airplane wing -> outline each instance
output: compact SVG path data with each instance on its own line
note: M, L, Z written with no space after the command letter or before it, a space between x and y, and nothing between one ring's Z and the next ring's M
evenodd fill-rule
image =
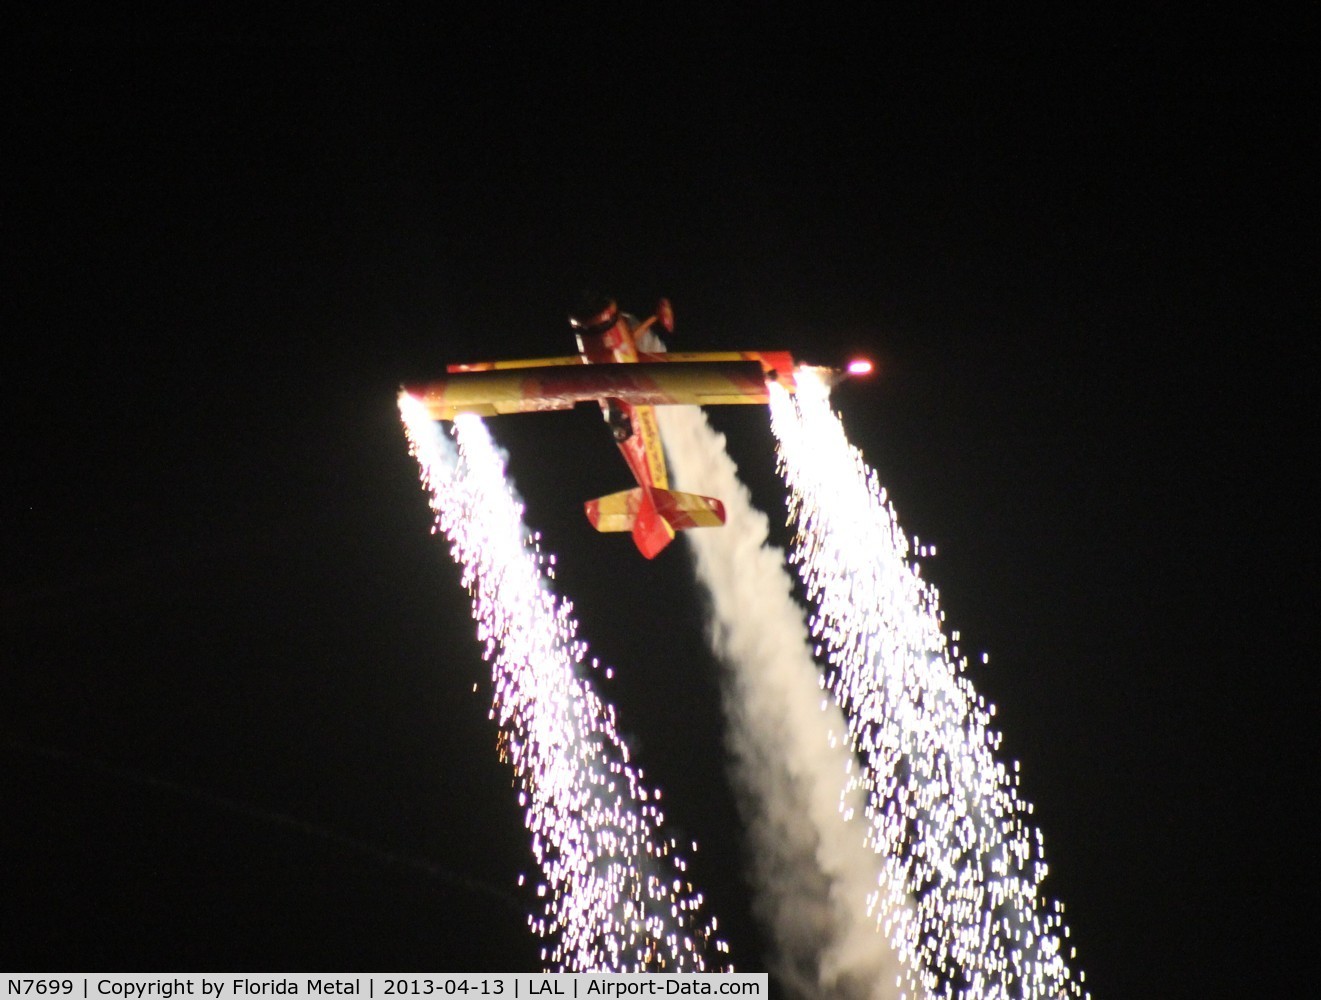
M423 384L404 387L404 391L423 402L433 419L452 419L459 413L468 412L484 416L567 409L583 402L612 399L638 406L681 404L701 405L766 404L769 400L768 382L776 381L792 393L794 362L789 352L720 352L715 353L651 354L638 363L583 364L579 359L541 359L540 363L524 367L517 362L488 363L489 367L461 366L447 377Z

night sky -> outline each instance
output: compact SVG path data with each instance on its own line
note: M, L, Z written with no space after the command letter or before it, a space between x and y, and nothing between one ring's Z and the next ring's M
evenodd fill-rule
M148 41L133 31L79 41L41 32L5 67L4 310L3 669L0 673L0 967L38 971L508 971L539 967L517 874L534 870L509 771L497 761L487 679L456 570L438 541L394 409L398 383L441 373L447 361L570 353L566 312L584 288L604 289L643 315L662 294L675 304L677 350L781 348L823 363L867 352L881 375L836 393L847 429L889 489L903 525L940 551L923 566L966 650L992 655L972 680L998 705L1006 755L1019 759L1089 986L1099 998L1248 994L1283 982L1310 953L1291 928L1316 727L1306 714L1316 547L1303 393L1316 381L1315 347L1302 345L1303 299L1314 280L1302 157L1316 130L1300 110L1298 61L1219 48L1058 45L917 46L832 31L816 41L713 18L629 37L467 23L401 49L340 34L287 48L255 28ZM744 834L724 772L718 667L704 648L702 606L681 543L647 564L624 536L596 536L580 502L630 483L598 415L577 411L492 422L595 655L617 668L606 695L676 831L701 843L691 867L744 970L766 969L765 939L750 914ZM784 521L766 414L744 407L714 414L761 507Z

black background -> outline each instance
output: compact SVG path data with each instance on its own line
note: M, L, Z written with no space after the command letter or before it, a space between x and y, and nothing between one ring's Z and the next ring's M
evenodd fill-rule
M1235 46L1104 44L1082 30L1067 43L948 44L846 26L759 25L714 13L646 25L533 23L496 13L488 21L429 25L407 44L341 24L291 44L271 26L31 30L7 62L4 435L3 900L0 967L75 970L504 970L539 967L516 874L532 871L526 836L486 710L490 692L455 569L437 540L394 411L395 388L457 360L567 353L566 311L583 287L607 288L636 313L671 297L679 349L784 348L823 362L861 351L880 361L880 377L836 394L848 430L888 486L906 529L940 548L925 568L967 650L992 654L973 682L997 702L1008 755L1019 759L1089 984L1097 996L1238 995L1270 986L1305 960L1286 917L1301 892L1302 772L1315 756L1307 705L1315 550L1304 398L1316 371L1303 305L1314 279L1303 152L1314 140L1296 57ZM765 942L750 915L743 833L722 770L717 668L703 648L701 603L679 544L648 565L622 537L597 537L581 517L581 500L628 484L599 419L579 411L493 425L596 654L617 668L607 695L678 831L701 842L693 869L745 970L766 968ZM783 521L764 414L716 413L762 507Z

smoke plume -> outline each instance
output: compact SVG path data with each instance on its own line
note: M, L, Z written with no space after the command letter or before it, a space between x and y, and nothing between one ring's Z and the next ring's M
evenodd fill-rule
M775 973L796 996L807 998L841 997L874 1000L899 996L900 964L869 912L868 896L876 894L882 875L880 858L868 847L861 815L864 805L842 711L827 692L811 654L802 608L795 602L783 552L767 544L768 518L755 509L720 436L698 408L670 406L656 410L677 489L720 497L726 504L727 522L723 529L685 531L699 580L710 596L710 643L726 669L722 687L733 773L753 845L752 874L757 895L755 908L776 942Z

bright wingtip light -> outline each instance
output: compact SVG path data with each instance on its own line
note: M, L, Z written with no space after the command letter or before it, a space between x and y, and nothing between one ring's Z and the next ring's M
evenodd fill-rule
M859 358L850 361L846 367L847 373L851 376L864 376L874 373L874 364L870 360L863 358Z

